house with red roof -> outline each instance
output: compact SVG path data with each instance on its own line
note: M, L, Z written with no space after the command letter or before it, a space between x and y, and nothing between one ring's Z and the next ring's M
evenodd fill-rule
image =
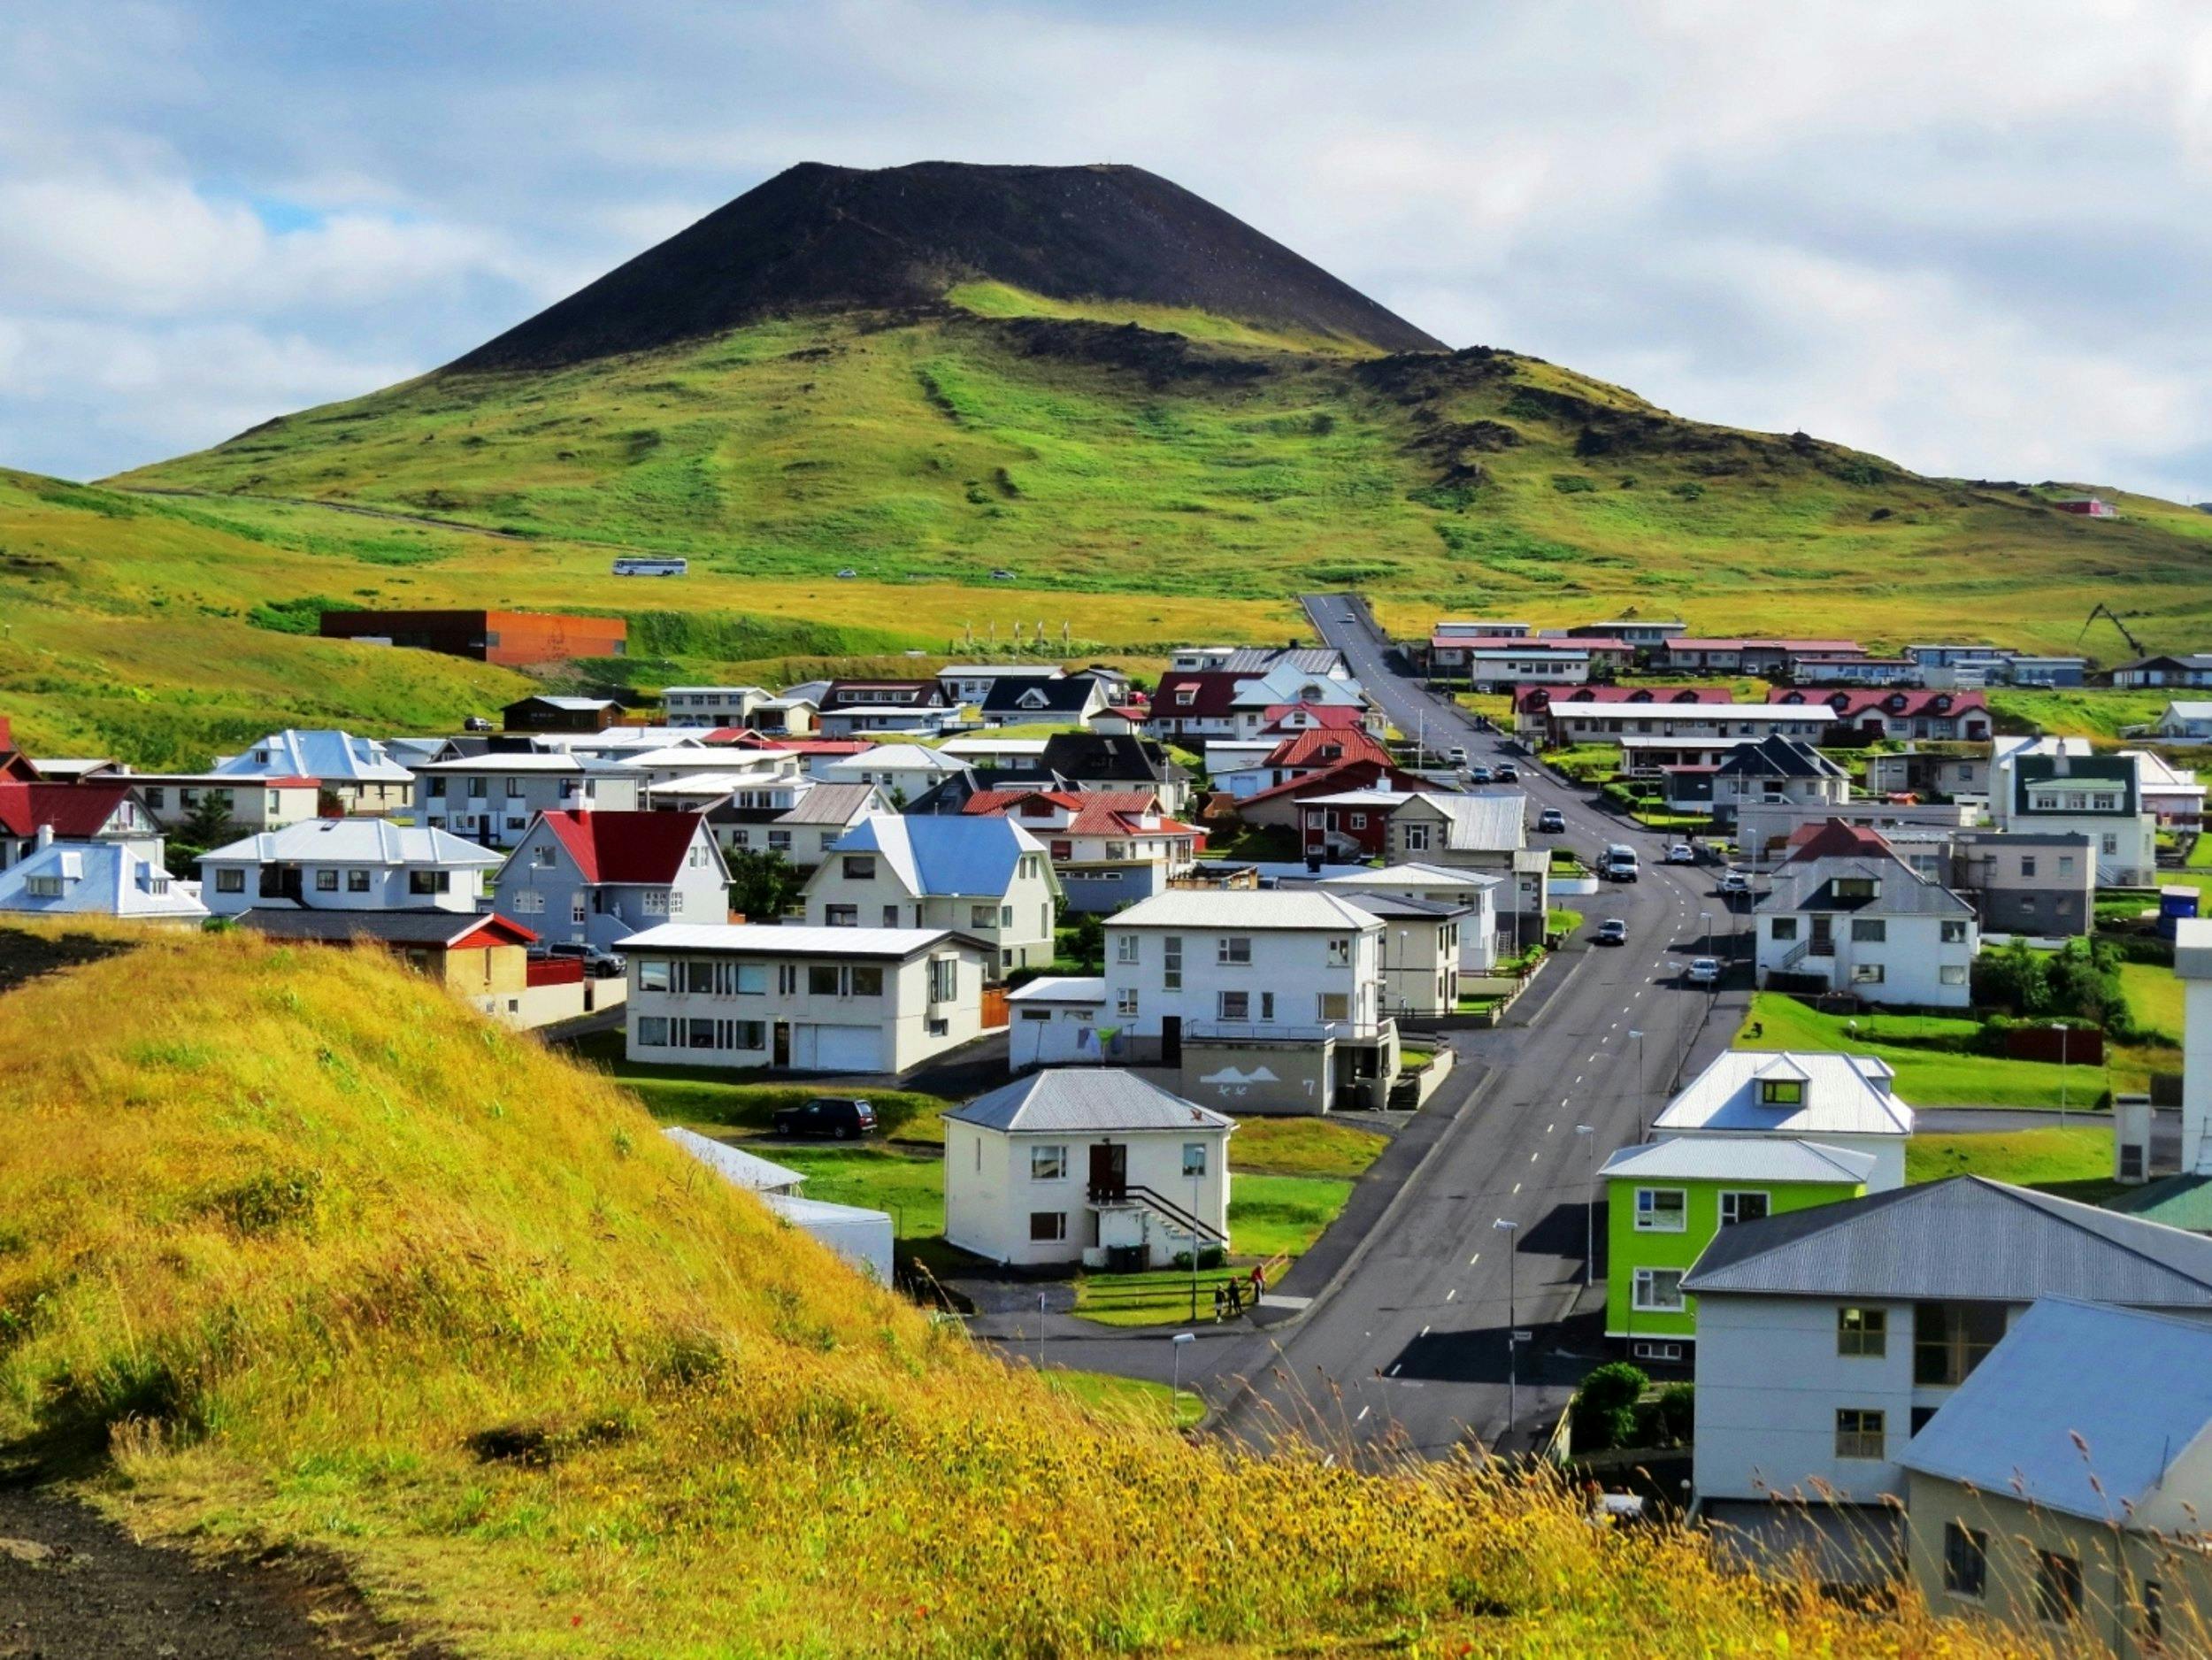
M1824 704L1833 711L1832 740L1912 739L1957 742L1988 742L1994 731L1985 694L1979 690L1862 688L1829 690L1794 688L1776 693L1771 700L1778 703Z
M1847 639L1704 637L1683 635L1669 641L1653 652L1654 665L1662 672L1690 672L1750 674L1770 678L1793 672L1796 660L1802 657L1832 659L1860 657L1868 655L1859 642Z
M1676 705L1731 703L1733 697L1728 688L1633 685L1580 685L1564 688L1523 682L1513 688L1514 727L1516 735L1539 748L1561 747L1576 742L1575 719L1602 710L1619 714L1615 705Z
M1193 866L1205 833L1162 811L1156 792L1025 788L979 790L964 803L964 814L1006 817L1043 843L1062 887L1064 905L1071 911L1108 913L1167 889L1172 878Z
M1312 727L1282 737L1264 751L1256 754L1248 745L1208 747L1209 768L1214 785L1234 799L1242 800L1349 760L1368 760L1388 764L1392 758L1382 744L1361 728Z
M111 776L79 782L0 780L0 871L34 852L44 831L50 841L60 842L113 842L127 845L144 861L157 867L163 861L163 839L159 827L129 778Z
M611 949L630 934L671 921L723 925L729 918L727 868L703 812L563 811L541 812L500 869L495 881L495 908L554 943L587 943Z
M1286 829L1303 834L1307 819L1302 805L1309 797L1355 791L1424 792L1434 788L1430 781L1385 759L1362 756L1305 772L1289 780L1258 792L1235 803L1238 816L1248 825Z
M10 718L0 715L0 781L30 782L39 778L38 769L27 756L15 747Z
M1964 1008L1971 1002L1970 973L1979 943L1978 921L1972 905L1959 893L1921 874L1872 828L1832 818L1791 838L1795 849L1773 872L1769 890L1755 904L1755 970L1761 985L1778 988L1812 985L1875 1005Z

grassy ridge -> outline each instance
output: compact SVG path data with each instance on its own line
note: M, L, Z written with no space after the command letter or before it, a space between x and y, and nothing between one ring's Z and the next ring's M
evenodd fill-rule
M1522 1654L1927 1653L1939 1633L1916 1604L1878 1618L1721 1573L1693 1538L1655 1529L1620 1538L1590 1528L1546 1480L1523 1485L1458 1464L1369 1474L1303 1456L1257 1463L1086 1409L874 1289L679 1154L613 1083L480 1021L378 953L278 948L244 936L160 935L127 955L30 983L0 1003L0 1442L90 1456L92 1495L140 1527L222 1545L312 1544L337 1554L387 1611L482 1655L692 1657L742 1653L1010 1655L1135 1650L1239 1653L1333 1647ZM1947 1653L1981 1654L1984 1640L1957 1630Z

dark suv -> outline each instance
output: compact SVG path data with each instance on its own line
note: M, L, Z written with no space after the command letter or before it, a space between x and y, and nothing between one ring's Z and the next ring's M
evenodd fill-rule
M784 1137L849 1140L869 1135L876 1132L877 1119L872 1105L867 1099L849 1097L815 1097L798 1106L778 1109L773 1113L774 1134Z

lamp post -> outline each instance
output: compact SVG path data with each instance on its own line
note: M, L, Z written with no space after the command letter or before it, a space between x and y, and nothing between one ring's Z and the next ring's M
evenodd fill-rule
M1590 1125L1577 1125L1574 1132L1578 1138L1582 1139L1586 1149L1589 1177L1589 1195L1586 1208L1586 1260L1584 1282L1586 1289L1593 1284L1594 1253L1595 1174L1595 1129Z
M2054 1024L2060 1036L2061 1056L2061 1090L2060 1126L2062 1131L2066 1127L2069 1102L2067 1069L2070 1026L2067 1021L2058 1021Z
M1639 1120L1638 1141L1640 1145L1645 1141L1646 1076L1644 1042L1644 1033L1639 1029L1632 1029L1627 1034L1637 1042L1637 1073L1635 1091Z
M1699 914L1701 925L1701 942L1704 954L1709 955L1712 954L1712 938L1709 911L1701 910Z
M1174 1420L1179 1403L1179 1374L1182 1354L1185 1347L1194 1341L1196 1334L1187 1332L1173 1334L1171 1341L1173 1363L1171 1403L1171 1427L1173 1427Z
M1508 1234L1509 1296L1508 1346L1509 1376L1509 1408L1504 1433L1510 1435L1517 1418L1517 1236L1519 1224L1512 1219L1500 1218L1494 1223L1494 1229Z

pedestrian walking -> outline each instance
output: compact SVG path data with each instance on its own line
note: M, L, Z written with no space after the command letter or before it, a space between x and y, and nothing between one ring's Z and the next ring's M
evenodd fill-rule
M1216 1325L1222 1322L1226 1300L1223 1287L1217 1286L1213 1294L1213 1317Z
M1264 1293L1265 1287L1264 1264L1255 1264L1250 1273L1252 1299L1256 1308Z
M1233 1317L1240 1317L1243 1308L1242 1285L1240 1280L1233 1277L1225 1283L1224 1288Z

